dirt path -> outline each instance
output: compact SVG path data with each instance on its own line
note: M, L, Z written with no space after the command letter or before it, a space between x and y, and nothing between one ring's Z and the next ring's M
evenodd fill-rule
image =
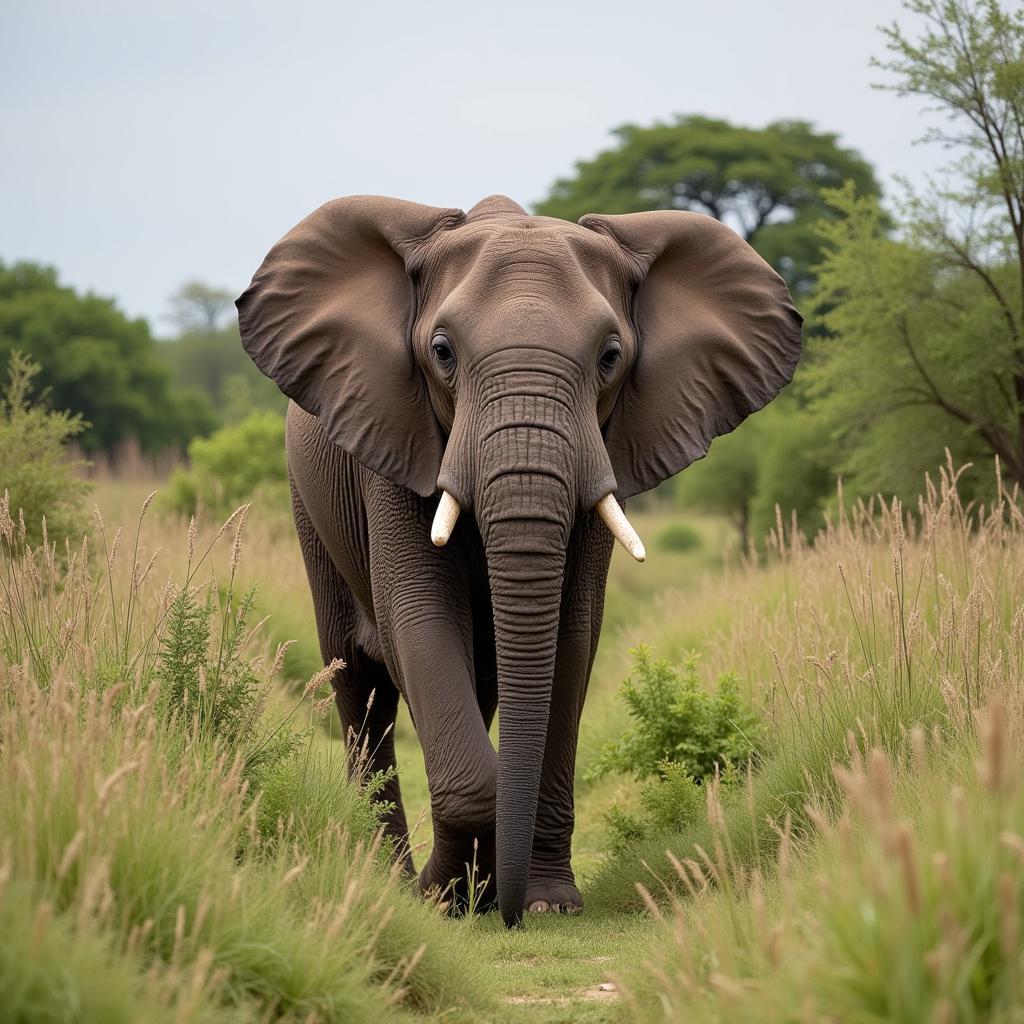
M477 944L485 958L494 965L494 979L502 1002L508 1009L508 1024L528 1021L532 1024L615 1024L627 1018L620 981L628 978L650 946L655 924L648 918L634 915L594 916L570 916L532 917L522 931L507 932L499 921L483 920L474 925L479 931Z

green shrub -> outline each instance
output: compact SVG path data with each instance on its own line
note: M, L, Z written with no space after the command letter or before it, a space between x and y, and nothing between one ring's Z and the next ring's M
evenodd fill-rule
M700 547L702 542L699 532L685 522L674 522L660 532L655 539L655 546L661 550L681 552L695 550Z
M721 787L722 820L717 829L705 812L683 821L681 827L661 832L649 827L640 835L632 833L601 866L587 891L588 905L599 912L641 910L645 906L636 889L638 879L652 886L656 899L669 898L674 889L685 890L685 884L676 878L667 850L682 858L699 857L699 850L712 850L719 839L725 843L738 870L762 869L775 857L784 831L801 844L814 827L809 807L835 814L843 802L833 767L848 760L853 749L862 758L874 746L898 760L911 756L910 731L916 726L928 733L953 723L937 687L922 686L903 702L894 691L863 688L844 692L841 699L828 702L793 705L790 719L781 720L773 731L772 740L747 785Z
M291 722L301 702L288 713L271 708L271 679L262 679L259 664L245 653L252 634L248 620L255 604L255 587L250 587L236 605L233 569L222 592L213 581L202 587L182 586L171 598L154 674L157 687L157 707L167 721L186 726L196 737L239 759L248 794L259 797L254 815L256 832L263 840L284 838L304 849L312 845L340 818L352 838L371 844L390 805L376 799L392 774L382 772L361 778L358 787L350 784L345 748L325 754L314 744L313 729L295 729ZM331 672L318 663L315 677L305 688L311 693ZM391 854L390 840L382 842L385 858ZM244 513L239 513L237 531L244 527ZM285 662L280 656L270 675Z
M604 815L611 831L611 846L613 855L622 855L638 843L685 829L706 817L706 796L703 787L676 762L663 762L659 767L660 777L645 784L640 792L641 815L633 815L615 806Z
M33 378L39 373L39 366L15 352L10 356L7 383L0 398L0 493L8 492L9 507L15 521L21 513L25 534L19 541L35 547L42 541L42 519L45 514L48 535L56 541L79 538L87 526L83 504L90 487L78 473L83 463L67 459L66 444L87 426L80 415L49 410L30 399Z
M679 672L664 659L655 660L644 644L634 649L634 672L622 686L622 695L634 724L621 737L606 745L588 776L595 779L616 770L642 778L658 774L664 762L673 762L696 782L725 769L728 764L742 765L760 756L764 731L754 712L742 703L734 675L722 675L711 692L701 688L697 673L697 654L689 652Z
M262 411L253 413L241 422L223 427L207 438L196 438L189 444L188 453L191 466L189 470L178 470L170 477L163 502L177 511L191 515L199 509L216 513L225 512L262 494L271 504L286 505L288 492L284 448L285 426L283 417L276 412Z
M213 637L211 623L215 610L212 585L201 599L198 593L184 586L171 601L156 674L161 711L188 724L242 758L244 776L255 789L261 787L300 747L300 735L280 723L266 722L265 709L268 685L259 678L252 662L241 651L247 636L249 615L254 603L254 590L250 588L234 611L230 589L224 607L219 637Z

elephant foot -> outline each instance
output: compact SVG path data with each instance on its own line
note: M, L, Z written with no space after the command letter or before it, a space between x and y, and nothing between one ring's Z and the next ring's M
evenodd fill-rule
M463 916L470 913L485 913L497 907L497 891L493 873L473 876L471 870L463 864L461 876L451 870L428 863L419 876L419 888L425 897L436 900L452 916Z
M474 847L474 836L435 834L434 850L419 876L419 889L426 896L436 898L454 915L486 912L497 906L497 889L495 879L493 832L480 838Z
M573 914L580 913L583 909L583 900L575 883L562 880L538 880L531 880L527 890L526 901L527 911L531 913L552 913Z

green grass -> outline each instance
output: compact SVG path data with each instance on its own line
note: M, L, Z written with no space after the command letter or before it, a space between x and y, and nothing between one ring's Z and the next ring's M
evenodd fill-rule
M346 781L342 748L327 730L312 729L301 756L259 777L259 799L252 805L240 765L203 723L234 722L230 731L242 751L247 737L234 736L240 715L205 711L204 680L214 680L222 629L225 636L249 631L221 613L238 593L257 583L257 619L263 610L288 609L261 627L248 642L257 675L288 631L299 634L301 647L316 649L306 584L296 545L278 511L251 510L246 531L230 554L231 532L218 542L216 524L201 525L187 544L187 521L151 512L137 543L133 529L116 534L153 489L150 481L98 482L97 500L105 505L105 525L93 538L90 570L37 556L29 563L7 556L9 586L18 606L8 606L3 631L4 791L19 791L0 808L0 829L12 839L0 875L7 934L26 936L30 955L14 954L25 943L0 943L0 987L18 996L7 1008L11 1019L296 1020L311 1012L326 1021L444 1016L446 1020L617 1020L617 993L597 989L636 963L654 922L642 915L531 920L530 929L508 934L497 918L449 922L409 892L369 845L364 803ZM211 553L192 584L213 601L212 636L175 626L167 574L181 578L209 547ZM398 725L399 762L410 816L414 819L430 806L421 753L405 711ZM598 865L604 846L603 800L581 801L577 867L584 882ZM160 650L187 637L210 652L183 660L182 672L161 675ZM295 701L286 694L296 684L294 663L285 658L284 673L295 681L266 696L268 722L288 711ZM429 851L430 823L426 814L415 840L420 864ZM19 669L22 648L41 673ZM172 705L160 697L160 685L174 685ZM704 557L688 551L677 568ZM250 679L220 691L222 701Z
M4 801L0 824L8 843L6 870L36 902L34 921L22 921L26 956L7 959L0 984L6 994L21 990L25 1002L6 1005L16 1020L34 1018L34 976L62 971L56 957L70 935L85 934L99 956L102 947L140 998L150 971L163 981L170 1005L157 997L153 1013L177 1008L177 984L196 989L195 1012L204 1019L231 1019L237 1010L289 1019L313 1013L326 1020L402 1019L458 1004L486 1005L485 989L474 984L473 959L436 915L405 892L396 877L384 869L372 844L346 832L339 818L312 841L302 842L302 830L264 848L241 843L249 828L240 772L193 743L140 725L154 710L144 705L111 722L108 707L91 710L61 686L52 696L74 714L36 704L34 721L5 733L4 746L18 752L5 758ZM456 954L467 970L453 976L446 965ZM303 784L291 794L301 808ZM44 941L51 925L58 929L53 941Z
M948 476L944 492L932 495L922 507L925 528L920 536L908 537L899 510L862 510L820 537L812 549L798 538L780 546L775 560L765 568L734 570L706 583L697 597L681 595L665 602L666 615L648 631L660 651L691 647L701 652L709 686L718 672L740 665L747 693L769 726L769 750L750 783L750 798L724 807L729 838L750 864L756 855L773 855L781 822L787 814L798 834L809 827L806 805L812 801L833 810L840 799L832 768L847 757L852 742L864 753L873 745L898 758L906 751L908 732L914 725L958 735L970 731L971 717L989 694L1014 688L1021 656L1017 614L1024 600L1021 526L1007 502L995 510L963 510ZM659 891L662 878L678 886L665 854L666 847L685 857L712 844L711 824L704 820L686 831L649 842L603 864L593 887L593 900L604 909L636 909L642 904L634 883L639 879Z
M109 1020L109 1000L117 998L125 1019L395 1021L445 1014L450 1020L487 1018L493 1003L483 963L434 908L423 903L382 857L367 796L346 782L342 753L296 737L285 760L258 762L272 729L283 735L256 687L261 664L226 640L235 624L248 632L230 595L240 544L219 555L190 541L188 586L213 600L214 635L179 628L191 620L173 589L140 581L130 542L119 543L99 524L93 552L107 550L95 572L77 556L67 567L44 552L23 557L11 547L11 521L2 521L4 610L0 618L0 793L0 900L8 927L0 944L0 991L4 991L4 1019ZM113 979L107 991L88 976L95 970ZM212 568L226 588L226 599L217 580L201 581Z
M756 873L739 884L714 885L690 879L687 898L675 900L658 926L651 960L627 980L625 1006L635 1021L754 1022L798 1019L849 1021L1019 1021L1024 1011L1022 922L1024 918L1024 762L1020 740L1020 708L1004 704L998 695L981 715L981 737L952 743L917 733L910 758L896 762L877 750L838 773L848 809L837 819L819 816L813 840L800 853L787 843L771 872Z
M157 517L142 534L139 563L163 547L126 628L129 533L110 573L90 576L90 625L79 615L70 645L62 633L76 587L37 587L27 616L4 618L0 792L17 794L0 805L0 935L0 985L11 1020L95 1020L430 1019L458 1022L787 1021L795 1019L1019 1021L1024 906L1024 797L1019 790L1024 656L1024 516L1007 498L994 512L961 508L949 477L923 506L923 529L908 534L900 513L863 509L809 547L797 538L778 539L760 567L721 559L732 538L724 523L690 518L703 540L696 550L655 550L642 567L617 550L609 581L606 623L582 727L574 863L588 909L579 917L533 917L523 931L507 932L496 916L450 921L419 901L367 843L366 800L344 780L341 745L322 727L309 731L302 758L265 777L255 810L238 767L211 738L153 715L152 669L167 574L182 578L186 522ZM607 809L639 810L639 783L625 774L585 780L602 746L629 722L618 692L640 640L674 661L695 649L705 684L732 670L767 728L766 756L745 786L708 788L708 811L685 830L611 856ZM319 659L302 562L282 510L253 509L242 545L235 589L259 582L255 617L272 614L247 647L264 671L281 639L297 636L302 657L284 664L287 681L268 700L267 719L295 706L295 687ZM422 864L430 844L429 797L419 747L404 710L396 732L402 787ZM97 495L109 520L152 488L100 482ZM641 535L652 540L674 522L670 511L638 503L629 512ZM130 679L101 651L126 646L146 654ZM224 601L230 557L211 555L217 601ZM197 553L213 542L216 526L205 525L193 540ZM31 633L38 648L27 660L17 655ZM37 574L63 571L38 557ZM314 724L306 708L292 722ZM19 586L36 587L25 568Z
M575 917L541 917L531 921L527 930L509 932L494 915L472 923L474 943L492 967L491 978L503 1007L501 1021L548 1024L567 1024L578 1021L595 1024L621 1020L618 979L636 971L648 955L655 932L655 922L645 915L599 915L588 913ZM610 991L601 991L601 984L616 986Z

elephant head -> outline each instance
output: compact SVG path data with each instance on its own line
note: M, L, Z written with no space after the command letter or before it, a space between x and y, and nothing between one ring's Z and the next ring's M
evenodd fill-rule
M499 684L497 863L499 906L507 924L520 920L526 890L548 716L567 548L574 521L596 507L616 536L639 558L644 552L616 501L649 489L706 454L711 441L766 404L790 380L801 351L800 318L780 277L730 229L703 215L677 211L584 217L578 224L532 216L507 198L491 197L465 213L377 197L352 197L329 202L300 223L273 248L238 303L242 342L260 369L303 409L318 417L330 438L364 466L426 498L440 493L433 542L444 544L460 513L474 515L484 544L491 589Z

